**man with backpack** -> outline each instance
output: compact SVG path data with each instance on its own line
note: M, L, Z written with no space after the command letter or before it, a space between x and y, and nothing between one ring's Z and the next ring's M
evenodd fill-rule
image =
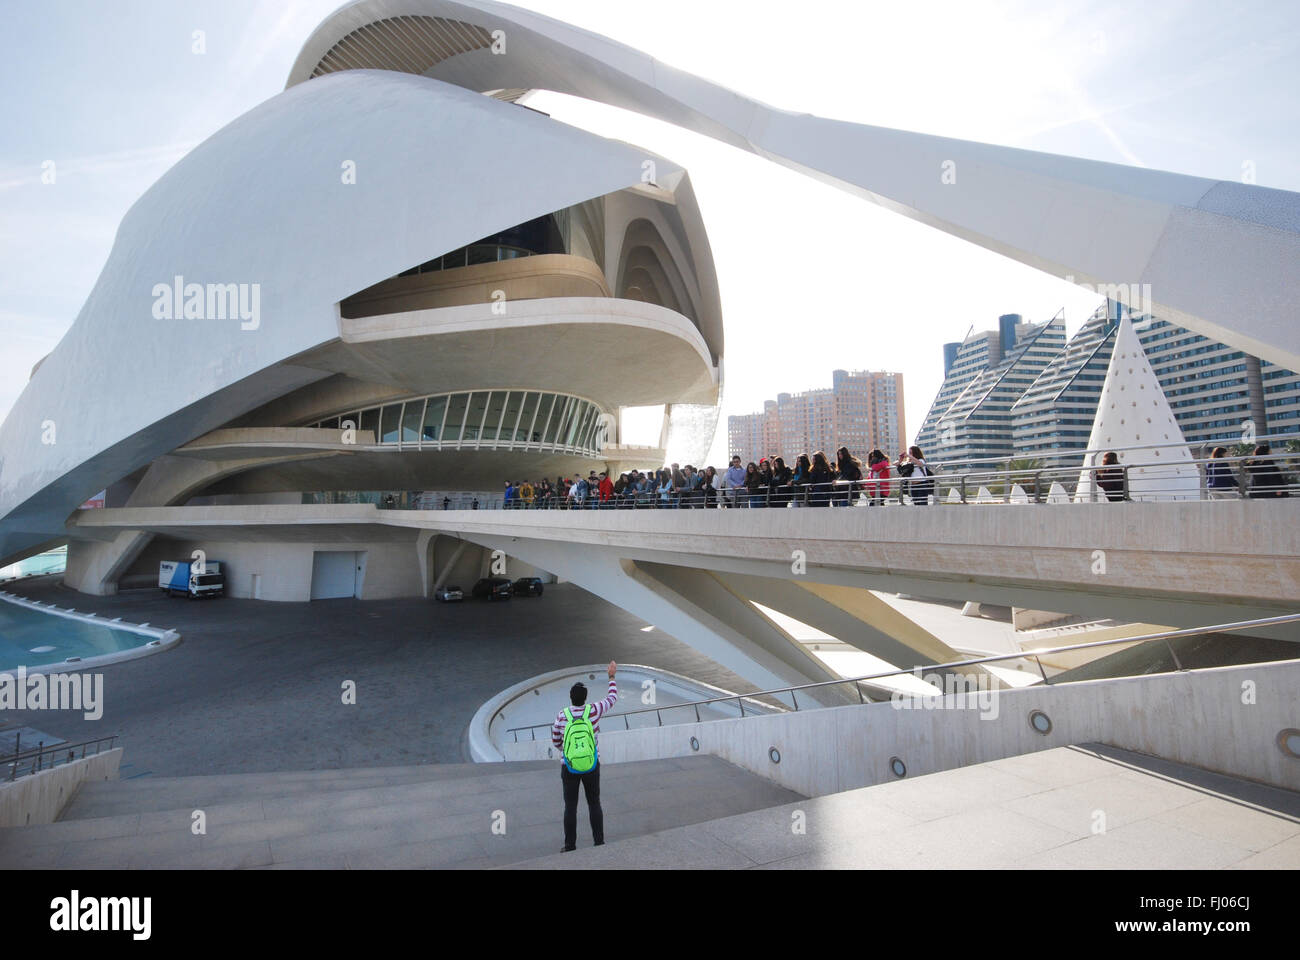
M552 742L562 756L561 774L564 799L564 853L576 849L576 832L578 793L580 784L587 799L594 844L604 845L603 814L600 802L597 739L599 721L612 707L618 698L615 676L617 665L612 660L608 666L608 696L595 704L586 702L587 690L582 682L575 683L570 691L571 705L559 713L552 727Z

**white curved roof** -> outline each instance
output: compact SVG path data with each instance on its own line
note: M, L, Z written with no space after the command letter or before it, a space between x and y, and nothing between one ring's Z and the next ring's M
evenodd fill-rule
M15 555L58 536L69 513L94 492L194 438L327 373L293 365L291 358L339 338L338 301L422 261L523 221L640 183L646 151L597 137L532 112L428 78L392 72L358 70L333 75L279 94L222 129L175 165L128 211L100 277L69 332L35 372L0 430L0 557ZM159 320L153 316L155 284L171 284L178 275L187 283L260 285L260 324L243 330L240 320ZM666 160L655 158L662 177L681 172ZM343 163L355 163L356 183L344 184Z
M333 13L308 39L288 78L291 88L323 70L347 70L349 63L421 72L477 91L548 89L624 107L731 143L1036 268L1091 288L1292 369L1300 368L1300 337L1294 325L1294 304L1300 301L1300 195L1290 192L836 121L778 110L668 66L622 44L540 15L491 0L358 0ZM498 55L483 43L499 30L506 48ZM957 182L945 183L940 174L951 163ZM1133 297L1112 287L1137 285ZM1150 284L1150 303L1135 302ZM450 43L450 36L462 36L463 50Z

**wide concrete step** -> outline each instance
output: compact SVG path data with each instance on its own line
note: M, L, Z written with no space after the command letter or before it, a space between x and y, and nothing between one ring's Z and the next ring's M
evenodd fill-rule
M1097 743L1037 752L702 821L567 854L554 854L509 865L521 869L599 870L622 869L1296 869L1300 868L1300 793L1243 780Z
M190 868L287 867L346 868L489 866L514 862L560 849L562 800L558 763L479 765L475 773L357 788L334 784L309 792L254 797L204 805L191 803L198 778L179 778L186 802L166 801L168 783L158 779L159 797L133 787L131 792L169 807L66 821L44 826L0 830L0 868ZM711 756L602 766L601 787L607 842L792 801L798 795ZM585 802L579 801L579 842L591 844ZM196 837L191 828L194 809L204 810L207 833Z
M313 794L323 791L368 789L411 783L479 778L501 773L497 764L439 764L355 769L221 775L89 782L82 785L63 811L60 821L106 817L119 814L174 809L189 805L208 807L247 800ZM550 769L553 762L532 761L510 765L511 772Z

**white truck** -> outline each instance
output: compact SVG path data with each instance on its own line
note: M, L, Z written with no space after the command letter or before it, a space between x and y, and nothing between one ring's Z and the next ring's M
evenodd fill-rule
M159 587L170 595L177 593L184 593L191 598L214 597L224 595L224 576L219 562L206 561L200 574L197 562L183 561L164 561L160 563Z

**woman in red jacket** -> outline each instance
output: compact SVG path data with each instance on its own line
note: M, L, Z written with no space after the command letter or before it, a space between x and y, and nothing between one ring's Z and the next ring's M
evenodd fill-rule
M613 494L614 486L607 473L602 473L599 480L598 489L600 503L603 508L607 506Z
M880 449L873 449L868 456L868 480L866 484L869 496L869 505L882 505L889 496L891 488L890 477L890 462Z

